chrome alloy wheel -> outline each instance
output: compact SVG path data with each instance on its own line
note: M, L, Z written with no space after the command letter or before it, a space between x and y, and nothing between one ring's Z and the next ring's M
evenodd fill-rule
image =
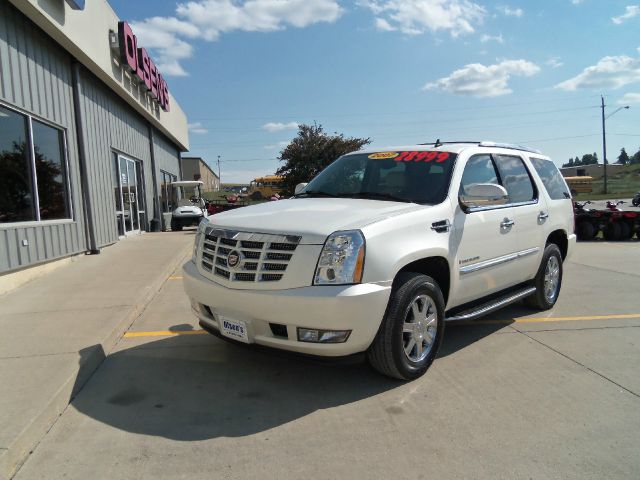
M544 278L544 293L547 301L552 303L555 299L558 293L559 282L560 280L560 265L557 257L552 255L549 258L546 266Z
M434 344L438 325L438 318L435 303L430 296L422 294L417 296L409 305L405 313L403 328L403 349L406 356L411 362L419 362L428 356Z

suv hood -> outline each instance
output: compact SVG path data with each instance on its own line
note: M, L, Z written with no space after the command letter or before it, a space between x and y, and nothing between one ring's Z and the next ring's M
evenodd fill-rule
M323 244L329 234L341 230L359 229L390 217L420 209L425 207L419 204L360 199L325 198L303 198L268 202L253 206L240 208L207 217L212 226L236 230L252 232L301 235L303 244Z

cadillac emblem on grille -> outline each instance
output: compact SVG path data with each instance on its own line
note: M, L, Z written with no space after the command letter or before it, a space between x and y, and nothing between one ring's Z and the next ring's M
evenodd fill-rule
M228 254L227 259L227 263L228 267L232 268L235 267L240 263L241 255L238 251L233 250Z

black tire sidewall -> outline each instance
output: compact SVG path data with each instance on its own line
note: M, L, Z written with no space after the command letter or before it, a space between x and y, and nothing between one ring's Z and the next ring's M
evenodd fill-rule
M547 244L545 248L540 267L535 279L535 285L537 290L536 294L537 306L542 309L549 309L553 307L557 301L559 297L561 289L563 277L563 263L561 251L557 245L553 244ZM544 280L547 264L551 256L556 256L559 263L560 274L558 284L556 296L552 302L549 302L545 294L544 287Z
M393 322L391 326L393 360L398 371L405 379L414 379L424 374L436 357L444 336L444 299L440 289L432 278L421 274L411 274L394 292L393 304L388 314L392 316L386 320ZM426 294L433 300L438 316L438 322L435 342L426 358L419 362L412 362L405 356L403 345L403 326L406 312L411 302L420 294Z

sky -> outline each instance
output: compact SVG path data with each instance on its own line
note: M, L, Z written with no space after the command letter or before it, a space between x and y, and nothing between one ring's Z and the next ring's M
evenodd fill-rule
M526 145L551 156L558 165L576 156L596 152L601 161L603 156L600 96L604 95L607 133L607 159L614 162L623 147L631 154L640 149L640 5L630 0L553 0L492 2L480 0L196 0L181 2L169 0L109 0L120 19L129 21L142 46L146 47L168 83L170 91L189 119L191 154L201 156L216 170L219 155L222 182L248 182L255 177L273 173L282 163L276 160L282 148L297 134L297 124L321 124L326 132L371 139L373 148L437 141L486 140Z

